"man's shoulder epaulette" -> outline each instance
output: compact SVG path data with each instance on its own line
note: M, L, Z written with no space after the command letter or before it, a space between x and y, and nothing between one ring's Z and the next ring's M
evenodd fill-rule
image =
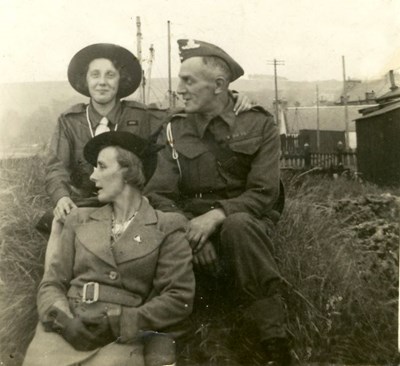
M259 105L254 105L256 106L252 106L249 111L261 112L262 113L266 115L267 116L271 116L273 115L261 106Z
M129 108L134 108L139 109L146 110L149 108L144 104L136 101L130 100L124 100L120 102L125 106Z
M183 118L187 118L188 116L189 115L184 112L184 109L178 109L180 110L176 110L172 111L172 112L169 117L169 121L174 122L172 121L177 120Z
M155 103L150 103L147 107L147 109L152 110L164 112L168 112L169 110L169 108L165 107L161 107L159 106Z
M82 113L86 111L87 104L83 103L79 103L72 106L61 114L65 116L67 115L70 114L75 114Z

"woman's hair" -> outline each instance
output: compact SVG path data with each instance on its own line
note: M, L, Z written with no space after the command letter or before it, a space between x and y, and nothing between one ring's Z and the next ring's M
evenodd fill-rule
M118 72L120 77L119 82L117 97L120 98L119 90L125 90L128 86L132 84L132 76L129 74L124 65L120 65L118 61L114 59L110 59L106 57L100 57L98 58L103 58L109 60L113 65ZM80 89L88 89L86 77L89 69L90 61L86 66L84 72L78 80L77 84ZM126 85L127 87L124 86Z
M144 188L146 182L143 167L142 161L133 153L122 148L118 146L114 146L117 152L117 161L122 168L127 168L123 176L126 182L132 186L140 190Z

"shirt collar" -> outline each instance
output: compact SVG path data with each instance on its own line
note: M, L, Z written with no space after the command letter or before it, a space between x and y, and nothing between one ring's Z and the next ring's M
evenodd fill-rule
M219 117L221 119L229 125L229 128L232 128L234 124L236 117L236 116L233 110L234 104L233 99L231 98L230 97L228 103L222 112L218 115L211 118L206 118L204 115L196 114L196 123L198 130L199 136L202 138L204 135L205 131L212 120L213 120Z
M92 101L90 101L89 108L89 113L90 121L92 125L93 128L96 128L100 122L100 120L104 117L106 117L111 124L116 125L118 122L119 117L121 113L121 102L117 99L116 103L112 109L106 116L102 116L94 107L92 103Z

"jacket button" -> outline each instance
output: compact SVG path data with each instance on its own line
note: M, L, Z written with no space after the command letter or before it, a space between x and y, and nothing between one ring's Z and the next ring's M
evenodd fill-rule
M112 280L116 280L118 277L118 273L114 271L110 271L109 276L110 279Z

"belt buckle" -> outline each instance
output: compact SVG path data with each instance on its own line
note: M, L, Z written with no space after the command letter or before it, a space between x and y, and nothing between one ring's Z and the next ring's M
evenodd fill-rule
M82 302L88 304L90 304L98 301L99 297L99 283L95 282L89 282L85 284L84 284L83 288L82 297ZM88 291L89 289L89 294L88 295ZM93 293L91 295L90 292L91 292ZM93 289L90 288L94 287L93 288Z

